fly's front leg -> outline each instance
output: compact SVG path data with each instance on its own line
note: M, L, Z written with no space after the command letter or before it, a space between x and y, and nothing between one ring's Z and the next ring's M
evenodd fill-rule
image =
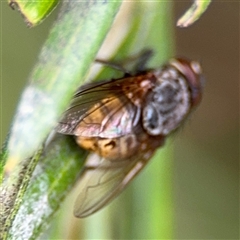
M146 70L146 66L148 62L153 55L153 51L149 49L145 49L140 52L121 61L108 60L96 59L95 62L105 65L111 68L124 73L125 75L125 77L133 75L137 73L142 72Z

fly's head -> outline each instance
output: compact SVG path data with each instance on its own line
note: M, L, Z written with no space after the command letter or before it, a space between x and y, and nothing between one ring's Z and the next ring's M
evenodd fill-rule
M147 98L143 111L143 126L149 135L166 135L175 130L191 111L196 106L199 104L202 96L203 80L199 63L181 59L173 59L170 63L155 71L155 75L157 79L156 84Z

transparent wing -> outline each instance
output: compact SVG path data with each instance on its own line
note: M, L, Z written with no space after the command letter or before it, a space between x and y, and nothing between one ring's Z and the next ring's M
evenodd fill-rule
M78 186L80 193L77 198L74 209L74 215L77 217L85 217L95 212L103 207L119 194L123 189L131 180L145 165L148 161L139 161L138 159L128 160L119 163L111 163L110 160L104 159L99 156L100 155L92 154L91 153L90 158L95 158L94 161L99 161L98 166L94 167L89 165L86 168L80 181L80 185Z
M128 159L110 160L99 156L95 154L91 154L86 163L85 168L82 174L80 179L78 188L80 193L77 198L74 209L74 215L77 217L85 217L95 212L105 206L114 198L118 196L121 192L127 185L143 168L152 156L154 152L157 147L163 144L163 137L154 138L154 142L150 141L148 143L144 143L145 149L138 149L137 153L132 157ZM141 145L139 145L139 148L142 148Z
M79 90L75 96L69 109L65 112L56 129L59 133L88 137L117 137L129 133L137 123L140 117L140 108L132 103L128 97L124 93L123 84L127 82L132 90L133 94L136 90L136 85L131 80L134 78L131 77L123 79L119 79L114 81L106 81L99 83L88 84L79 89Z

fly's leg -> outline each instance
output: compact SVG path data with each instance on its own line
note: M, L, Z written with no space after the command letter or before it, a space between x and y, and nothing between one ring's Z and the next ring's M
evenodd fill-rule
M112 60L108 61L109 60L96 59L95 62L105 65L111 68L124 73L125 75L125 77L130 76L137 73L142 72L146 70L146 66L148 62L153 55L153 51L149 49L145 49L139 53L134 55L127 58L122 61L116 61ZM127 70L130 69L132 70Z
M122 66L119 64L115 62L106 60L98 59L96 59L95 62L105 65L113 69L124 73L125 74L130 75L130 72Z
M153 55L153 50L150 49L146 49L142 51L138 54L137 54L130 59L131 61L135 61L135 64L133 66L133 73L137 73L145 71L147 67L147 64Z

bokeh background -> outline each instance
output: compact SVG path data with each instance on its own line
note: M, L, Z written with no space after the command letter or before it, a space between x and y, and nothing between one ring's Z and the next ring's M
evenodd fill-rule
M177 230L179 238L188 239L202 238L217 239L239 239L239 142L239 46L239 2L213 1L208 10L199 22L188 29L176 29L177 54L186 55L194 59L200 59L202 63L206 80L203 102L181 134L176 138L175 147L177 154L175 165L175 190L177 218ZM178 17L186 5L177 1L175 12Z
M197 23L186 29L175 28L176 56L184 56L201 61L206 79L203 101L199 108L185 125L171 141L175 151L174 166L174 230L176 239L239 239L239 49L239 17L240 3L231 1L214 1L206 12ZM0 142L3 143L11 123L21 92L26 84L28 75L35 63L37 56L46 37L50 27L56 16L56 11L42 24L35 28L29 30L24 24L20 15L9 8L6 2L1 2L1 75L1 137ZM178 19L189 6L192 1L174 1L174 22Z

